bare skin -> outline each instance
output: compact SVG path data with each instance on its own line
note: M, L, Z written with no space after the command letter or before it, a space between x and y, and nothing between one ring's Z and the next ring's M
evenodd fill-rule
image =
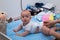
M50 35L56 36L55 37L59 40L60 40L60 33L55 32L57 31L50 30ZM57 23L60 23L60 19L56 19L58 20L50 21L44 21L47 22L46 25L53 25ZM57 28L56 26L55 30L60 30L60 28Z

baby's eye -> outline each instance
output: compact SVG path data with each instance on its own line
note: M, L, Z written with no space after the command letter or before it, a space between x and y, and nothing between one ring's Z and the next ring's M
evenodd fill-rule
M24 18L24 16L21 17Z

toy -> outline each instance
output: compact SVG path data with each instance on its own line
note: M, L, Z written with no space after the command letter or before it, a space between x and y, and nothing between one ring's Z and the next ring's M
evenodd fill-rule
M7 16L5 12L0 11L0 22L4 22L3 21L7 23L13 22L11 21L13 20L11 16L8 20L7 17Z
M50 21L54 20L54 15L52 14L46 14L42 16L42 21L43 21L52 20Z
M0 22L6 22L6 20L7 18L5 13L1 11L0 12Z
M4 12L0 12L0 32L1 32L5 34L6 34L6 14Z

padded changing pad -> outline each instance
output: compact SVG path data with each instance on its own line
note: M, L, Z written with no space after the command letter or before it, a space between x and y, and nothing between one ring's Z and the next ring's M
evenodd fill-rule
M17 28L19 25L20 23L21 25L21 20L16 20L18 21L14 21L12 22L7 24L7 36L8 36L13 40L53 40L53 37L51 36L47 36L42 33L32 34L30 34L24 37L18 36L17 37L15 32L13 32L13 29ZM16 33L22 33L24 31L22 30L18 32ZM33 18L33 20L34 20L34 19ZM36 21L36 20L35 19L35 21Z

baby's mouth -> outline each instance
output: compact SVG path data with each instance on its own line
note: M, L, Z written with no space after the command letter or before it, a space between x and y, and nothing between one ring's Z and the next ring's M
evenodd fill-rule
M23 21L26 22L26 20Z

